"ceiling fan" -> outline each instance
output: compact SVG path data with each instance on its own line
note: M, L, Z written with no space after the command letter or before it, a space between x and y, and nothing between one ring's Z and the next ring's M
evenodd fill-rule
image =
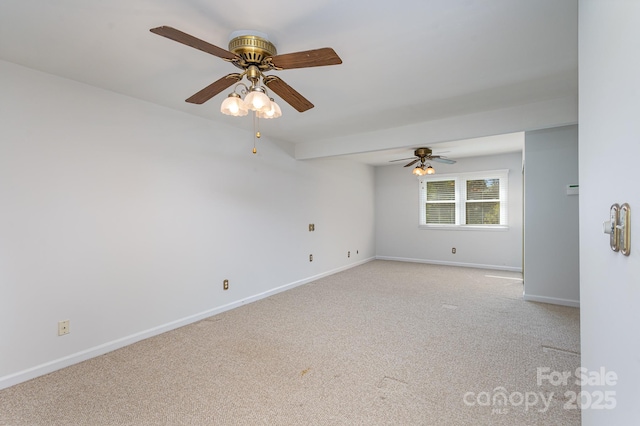
M414 152L414 157L392 160L389 162L412 160L403 167L409 167L419 162L420 162L413 171L413 174L420 176L427 174L434 174L435 171L430 164L424 164L428 161L433 161L448 164L453 164L457 162L439 155L432 155L432 151L430 148L422 147L416 149Z
M342 64L342 60L331 47L278 55L276 48L267 38L265 34L247 31L234 33L229 43L229 51L168 26L163 26L150 29L151 32L200 50L230 62L243 71L239 73L232 73L222 77L185 100L190 103L202 104L229 87L239 82L245 77L250 81L250 87L244 86L248 97L253 92L260 92L264 94L265 90L260 81L299 112L303 112L314 107L312 103L277 76L262 74L269 71ZM229 97L241 98L235 91ZM259 109L249 108L255 111Z

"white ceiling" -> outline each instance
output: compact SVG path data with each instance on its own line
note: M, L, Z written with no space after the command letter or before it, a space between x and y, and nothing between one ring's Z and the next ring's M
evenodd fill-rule
M183 100L236 68L221 59L149 32L149 28L168 25L226 49L230 32L246 29L267 33L280 54L332 46L344 62L340 65L273 72L315 104L315 108L300 114L282 101L283 117L262 124L263 134L296 144L316 144L319 152L327 141L401 128L408 131L417 125L484 111L496 111L562 97L577 97L577 0L407 0L385 1L328 0L302 1L286 0L226 2L213 0L1 0L0 5L0 59L248 130L252 120L225 116L218 111L224 92L203 105L188 104ZM361 143L353 158L373 164L383 164L392 159L410 156L414 147L422 146L419 134L403 133L404 141L367 147ZM467 155L463 147L474 144L473 155L494 152L504 145L507 151L515 150L506 137L496 140L481 138L463 142L443 137L435 151L449 151L446 156Z

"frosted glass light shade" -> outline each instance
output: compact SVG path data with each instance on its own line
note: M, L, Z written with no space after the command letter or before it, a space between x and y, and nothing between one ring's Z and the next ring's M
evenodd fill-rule
M252 90L245 98L245 103L250 110L255 111L262 112L270 107L270 100L268 96L263 92L259 90Z
M435 174L435 169L430 166L432 165L429 165L426 170L425 173L428 174Z
M232 93L222 102L221 107L221 112L226 115L237 116L245 116L249 113L246 105L244 101L236 93Z
M422 176L426 174L427 173L421 166L417 166L417 167L413 169L412 173L417 176Z
M258 112L258 117L266 119L278 118L278 117L282 116L281 108L279 106L272 98L270 101L269 108L264 111Z

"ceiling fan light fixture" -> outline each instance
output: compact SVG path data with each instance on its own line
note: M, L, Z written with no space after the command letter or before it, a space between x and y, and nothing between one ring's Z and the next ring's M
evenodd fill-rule
M413 169L412 173L417 176L419 176L430 175L435 174L435 169L428 163L425 165L424 161L423 161Z
M228 95L228 97L221 103L221 112L226 115L236 116L237 117L242 116L246 116L248 113L248 109L245 103L237 93L233 92Z
M244 101L248 109L258 112L265 112L271 108L271 101L268 96L264 92L264 90L258 87L253 87L246 97Z
M423 165L418 165L413 169L412 173L417 176L422 176L426 174L426 170L425 170Z

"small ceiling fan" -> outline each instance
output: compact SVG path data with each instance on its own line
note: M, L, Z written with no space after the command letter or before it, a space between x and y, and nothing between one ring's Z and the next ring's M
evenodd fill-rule
M260 81L299 112L303 112L314 107L312 103L277 76L266 75L262 73L269 71L342 64L342 60L331 47L278 55L276 48L267 38L265 34L247 31L234 33L229 43L229 51L221 48L176 29L168 26L162 26L150 29L151 32L192 47L220 58L231 63L243 71L239 73L232 73L222 77L185 100L190 103L202 104L229 87L241 81L244 76L250 81L250 87L245 88L247 93L258 92L265 92ZM232 92L229 97L235 96Z
M420 176L427 174L434 174L435 171L430 164L424 164L428 161L433 161L448 164L453 164L457 162L439 155L432 155L432 151L430 148L422 147L416 149L414 152L414 157L392 160L389 162L412 160L403 167L409 167L419 162L420 162L413 171L413 174Z

